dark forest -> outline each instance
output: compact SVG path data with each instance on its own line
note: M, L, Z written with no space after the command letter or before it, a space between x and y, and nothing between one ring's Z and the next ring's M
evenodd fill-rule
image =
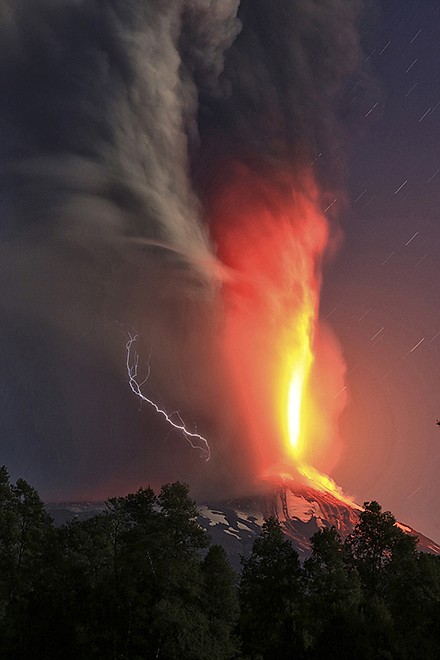
M243 558L241 575L235 574L222 547L211 543L208 535L197 523L198 510L185 483L165 484L157 495L150 487L107 501L105 512L83 521L76 520L56 528L36 490L21 478L12 484L6 467L0 469L0 658L17 659L150 659L302 658L307 659L439 658L440 647L440 557L417 552L417 538L408 535L395 524L395 517L376 502L366 502L353 533L343 540L334 528L324 528L312 537L312 555L303 563L276 518L267 519L249 557Z

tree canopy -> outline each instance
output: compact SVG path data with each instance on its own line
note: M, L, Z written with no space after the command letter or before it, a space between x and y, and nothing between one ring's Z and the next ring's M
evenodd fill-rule
M63 658L74 660L135 660L149 658L197 660L303 658L308 660L397 658L405 660L434 660L440 657L440 557L418 553L415 539L398 527L392 514L375 502L366 502L352 533L344 541L335 528L322 528L311 538L311 556L302 563L277 518L266 520L249 556L243 559L241 576L235 574L222 547L210 544L209 536L197 523L198 511L185 483L165 484L157 495L150 487L107 501L105 512L82 521L74 520L59 528L55 527L36 491L22 479L12 484L6 467L0 467L0 657L13 660Z

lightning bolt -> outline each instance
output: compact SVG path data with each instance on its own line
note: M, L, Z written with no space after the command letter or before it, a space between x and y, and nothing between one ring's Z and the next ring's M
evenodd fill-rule
M138 335L133 335L129 334L129 339L126 344L126 364L129 386L134 394L154 408L156 412L164 417L169 425L182 433L192 448L200 450L206 461L210 460L211 451L208 441L201 435L196 432L192 432L187 429L178 411L169 414L163 409L158 406L155 402L144 395L141 388L148 379L150 374L150 366L148 363L148 368L147 375L140 384L137 379L138 377L139 355L133 348L133 344L138 340ZM172 416L176 416L180 422L173 421ZM201 445L196 443L197 440L201 442Z

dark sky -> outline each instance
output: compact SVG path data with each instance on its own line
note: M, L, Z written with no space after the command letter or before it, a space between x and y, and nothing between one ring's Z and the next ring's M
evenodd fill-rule
M400 518L439 539L440 481L440 430L434 421L440 417L440 215L440 8L436 2L388 2L383 2L372 45L364 57L378 85L366 102L353 92L353 104L364 102L364 132L353 148L349 171L349 190L351 205L344 222L345 242L336 262L326 273L321 312L326 317L341 341L348 368L349 405L342 419L345 456L333 475L357 500L376 498Z
M440 429L434 422L440 415L440 247L438 210L440 199L440 9L436 2L386 1L376 4L341 0L301 3L285 0L224 0L207 11L203 0L130 2L126 0L36 1L0 1L1 162L0 309L1 462L34 484L46 498L103 497L150 482L155 485L178 478L201 484L207 493L223 496L226 481L246 480L249 466L221 354L222 286L229 276L218 262L206 223L210 187L218 185L218 163L238 158L285 194L279 171L293 173L311 162L322 191L322 209L338 198L327 215L345 234L337 254L325 265L320 313L338 337L347 366L347 383L348 404L339 422L343 449L331 476L359 502L375 498L401 520L439 541L440 537ZM151 370L147 393L170 410L177 408L212 440L215 451L211 466L129 391L125 369L125 343L129 332L138 332L141 371Z

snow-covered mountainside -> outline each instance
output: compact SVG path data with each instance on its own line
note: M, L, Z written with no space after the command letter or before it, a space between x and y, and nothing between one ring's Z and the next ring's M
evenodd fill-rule
M310 537L321 528L334 526L344 539L351 532L357 522L361 507L341 501L332 494L301 486L301 487L282 487L265 498L245 498L216 505L204 505L201 509L200 524L209 532L214 542L224 546L235 568L239 568L241 555L246 556L250 553L255 536L259 533L265 517L274 516L281 521L286 534L297 550L301 558L306 558L310 553ZM417 535L419 539L419 550L440 555L440 546L436 543L408 526L397 523L406 533Z
M310 552L310 537L321 528L334 526L344 538L351 532L357 522L361 507L342 501L330 493L320 491L302 486L282 486L265 496L249 497L218 503L205 503L199 505L200 514L199 523L210 535L213 542L223 546L227 552L232 564L237 571L240 567L240 557L250 555L253 542L260 532L265 518L275 516L281 521L287 537L291 540L301 558L306 558ZM102 512L106 509L103 503L66 503L46 505L48 512L53 517L56 524L60 525L74 518L85 519ZM419 550L440 555L440 545L404 524L397 523L405 532L419 536Z

